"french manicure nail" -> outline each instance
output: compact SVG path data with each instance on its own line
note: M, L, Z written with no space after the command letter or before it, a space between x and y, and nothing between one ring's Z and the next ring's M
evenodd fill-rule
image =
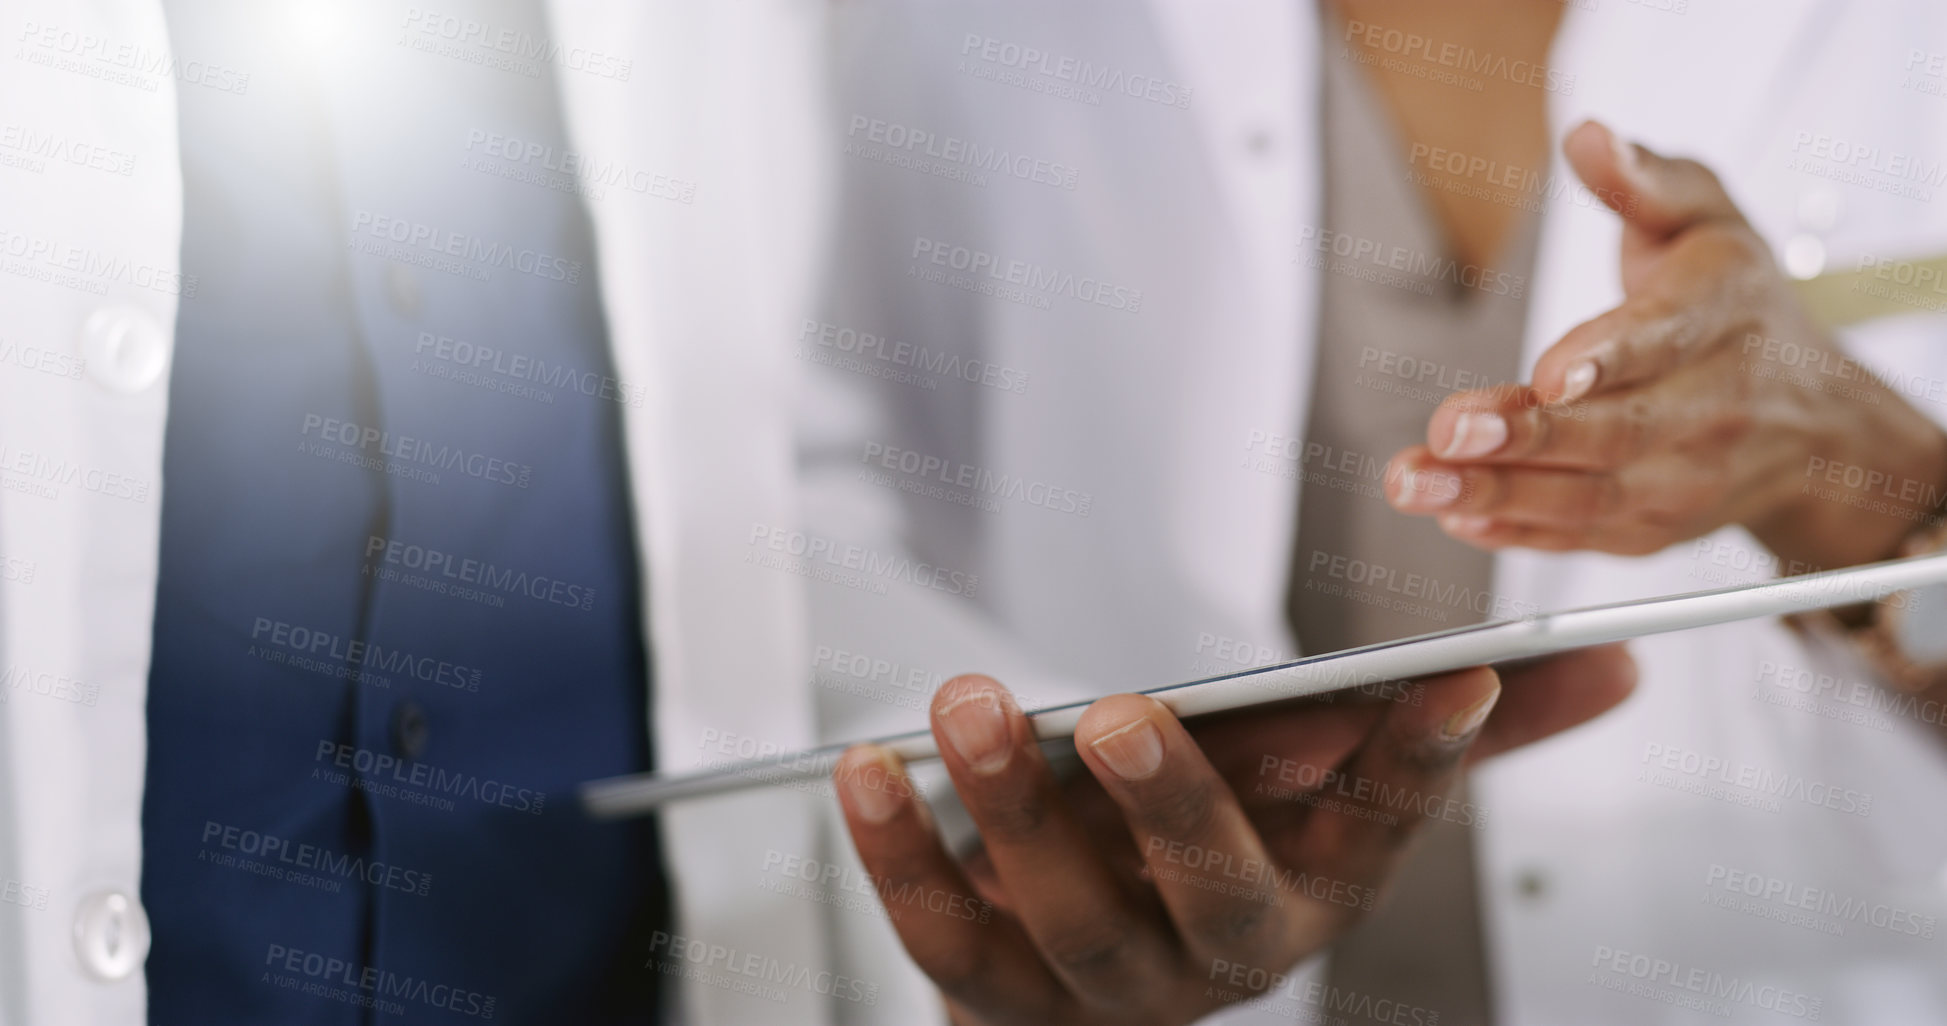
M1600 370L1594 361L1584 360L1575 364L1567 371L1564 381L1564 391L1560 401L1566 403L1575 401L1590 393L1597 381Z
M1111 771L1126 781L1136 781L1148 778L1159 769L1163 758L1163 742L1159 732L1147 716L1143 716L1093 741L1091 747Z
M1402 476L1395 505L1400 509L1412 511L1432 511L1448 507L1460 496L1462 480L1454 474L1435 470L1419 469L1410 471Z
M1476 458L1490 454L1501 447L1508 440L1509 430L1506 421L1497 414L1482 412L1468 412L1460 415L1456 420L1451 438L1440 455L1445 458Z
M1612 144L1618 168L1625 176L1634 177L1640 168L1640 160L1636 144L1610 129Z
M894 817L905 804L905 796L911 793L911 786L903 770L884 749L874 749L874 764L864 765L855 762L843 782L858 815L871 824L882 824Z
M948 742L954 750L974 772L984 775L996 773L1006 766L1011 757L1013 746L1006 708L997 692L982 690L963 696L941 710L938 715Z
M1451 515L1440 518L1440 524L1446 531L1463 534L1483 534L1492 527L1493 521L1491 517L1479 515Z
M1488 717L1497 702L1500 693L1498 688L1467 708L1451 715L1443 726L1441 732L1444 739L1450 741L1456 741L1470 736L1478 730Z

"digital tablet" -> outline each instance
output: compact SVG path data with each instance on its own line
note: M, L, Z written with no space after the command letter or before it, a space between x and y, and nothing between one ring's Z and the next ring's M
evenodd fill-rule
M1947 584L1947 554L1936 554L1727 588L1630 601L1479 624L1142 691L1184 718L1355 688L1407 681L1481 665L1501 666L1586 647L1724 623L1876 601L1897 592ZM585 810L596 818L615 819L648 813L662 804L756 787L806 782L827 777L852 741L769 758L669 774L642 774L584 783L580 795ZM1070 738L1089 700L1028 711L1035 733L1043 742ZM930 730L870 739L913 763L940 755Z

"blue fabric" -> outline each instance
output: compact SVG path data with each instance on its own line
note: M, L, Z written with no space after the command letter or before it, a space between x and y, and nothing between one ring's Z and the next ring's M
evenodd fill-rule
M648 769L647 670L620 421L639 393L613 378L588 220L571 178L534 182L481 170L476 129L566 152L554 80L402 45L403 6L343 26L337 49L301 59L279 50L285 5L187 0L167 5L176 50L253 69L247 94L181 90L186 207L182 263L200 285L180 310L164 465L161 565L150 698L142 896L155 933L147 968L152 1023L650 1022L656 979L640 967L665 905L652 823L595 825L575 809L572 791L581 780ZM451 13L545 38L534 2L454 3Z

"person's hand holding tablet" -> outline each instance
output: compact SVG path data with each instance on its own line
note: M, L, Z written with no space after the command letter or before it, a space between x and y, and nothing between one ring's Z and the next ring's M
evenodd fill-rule
M941 687L932 704L932 726L956 790L979 828L984 847L964 865L949 855L896 755L866 744L850 750L834 772L852 837L908 952L941 989L956 1024L1188 1024L1325 948L1367 909L1420 820L1440 813L1465 763L1558 732L1617 705L1635 686L1635 666L1623 649L1613 646L1570 653L1506 675L1482 668L1425 680L1378 704L1292 702L1180 722L1153 698L1124 694L1098 700L1083 717L1075 741L1088 771L1065 783L1053 774L1012 696L988 677L960 677ZM1317 800L1329 782L1332 801Z

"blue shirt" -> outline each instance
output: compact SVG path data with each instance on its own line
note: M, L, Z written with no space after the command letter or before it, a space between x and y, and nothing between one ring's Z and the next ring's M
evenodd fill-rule
M168 6L177 51L253 57L247 95L185 89L179 98L185 182L184 267L202 283L179 310L164 467L161 564L150 697L142 893L155 935L148 966L152 1023L641 1022L652 1014L656 977L641 968L664 905L653 824L593 824L571 801L579 781L649 768L646 654L619 422L636 393L611 370L589 223L572 174L514 175L479 144L488 135L567 153L551 68L535 74L408 45L402 4L349 11L333 48L290 48L283 5L185 0ZM456 15L545 39L536 1L449 4Z

